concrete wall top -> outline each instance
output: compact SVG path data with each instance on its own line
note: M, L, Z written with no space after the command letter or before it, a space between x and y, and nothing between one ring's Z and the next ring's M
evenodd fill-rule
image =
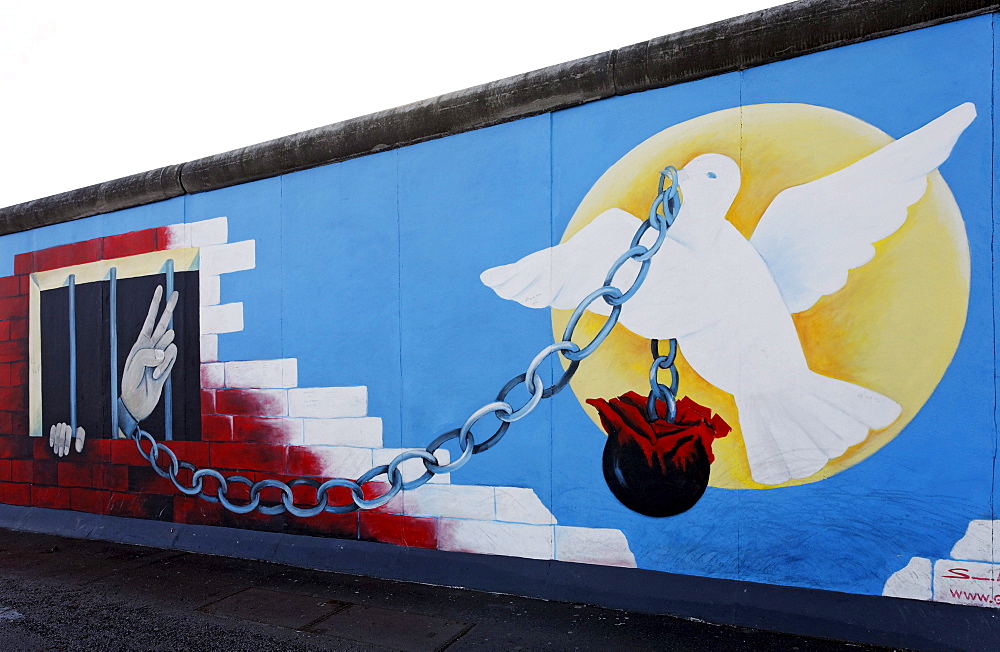
M0 235L12 233L281 175L616 96L668 86L995 11L1000 10L1000 3L977 0L804 0L787 4L406 105L180 164L172 165L0 209Z

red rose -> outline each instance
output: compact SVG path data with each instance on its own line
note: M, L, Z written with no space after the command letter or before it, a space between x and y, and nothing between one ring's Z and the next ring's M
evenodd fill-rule
M586 400L598 410L603 427L609 435L603 458L604 475L612 492L625 505L634 511L651 516L668 516L686 511L698 501L707 487L710 463L714 461L712 442L717 438L726 436L732 430L720 416L712 414L711 410L686 397L678 400L676 417L673 424L664 419L648 420L646 410L647 398L635 392L629 392L617 398ZM658 414L666 414L666 407L663 401L657 401Z
M597 408L603 427L608 435L616 437L621 445L632 439L641 447L650 466L657 460L663 468L664 459L672 459L683 469L694 453L694 440L700 441L708 456L709 462L713 462L712 441L730 434L731 428L719 415L712 415L711 410L687 397L678 400L675 422L671 423L665 420L648 421L646 411L647 398L631 390L622 396L610 400L600 399L590 399L585 402ZM658 414L666 414L666 407L664 401L656 400Z

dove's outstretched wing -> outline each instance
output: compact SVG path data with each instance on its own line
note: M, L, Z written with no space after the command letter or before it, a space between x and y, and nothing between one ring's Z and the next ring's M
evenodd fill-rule
M613 208L601 214L566 242L531 254L514 263L488 269L479 276L483 283L492 289L502 298L515 301L529 308L546 308L573 309L589 294L603 285L606 273L615 261L629 249L632 239L641 223L638 218L621 209ZM614 279L621 289L626 290L638 273L639 263L629 260ZM596 300L590 306L590 310L599 314L608 315L610 309L604 301ZM656 232L651 228L640 242L647 245L655 240ZM662 245L667 248L680 246L667 238ZM670 258L661 254L657 254L657 262Z
M923 197L928 185L927 175L946 160L960 135L976 116L975 105L966 102L924 126L845 168L820 179L781 191L766 210L750 240L767 265L791 314L813 306L821 296L835 292L846 284L848 271L868 263L875 255L874 243L894 233L906 220L908 207Z

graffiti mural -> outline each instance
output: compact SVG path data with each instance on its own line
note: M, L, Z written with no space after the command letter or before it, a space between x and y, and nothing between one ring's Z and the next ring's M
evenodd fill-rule
M994 404L992 19L982 16L707 79L600 101L299 172L0 237L0 501L14 505L480 554L641 568L672 573L995 607L998 576Z

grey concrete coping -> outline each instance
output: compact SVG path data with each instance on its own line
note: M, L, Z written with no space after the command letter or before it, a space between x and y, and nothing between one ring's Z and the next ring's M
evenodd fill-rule
M608 98L681 83L995 11L1000 3L977 0L802 0L440 96L188 162L117 179L0 209L0 235L26 230L177 197L217 189L328 164Z

